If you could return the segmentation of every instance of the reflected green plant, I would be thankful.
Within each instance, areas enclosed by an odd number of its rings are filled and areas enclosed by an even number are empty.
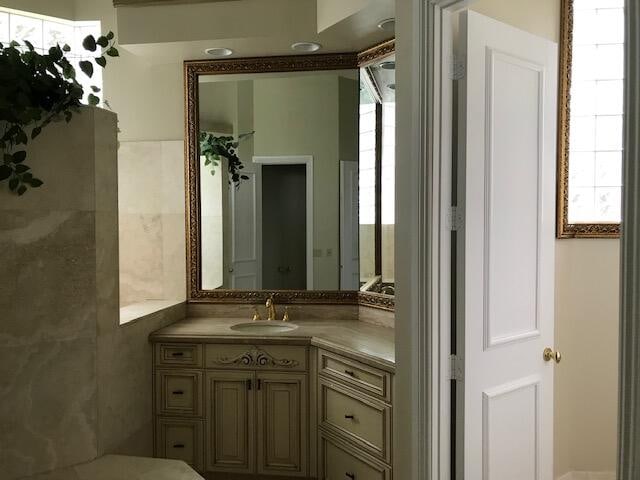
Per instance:
[[[240,142],[252,136],[256,132],[251,132],[239,135],[237,142],[232,136],[217,136],[209,132],[200,132],[199,137],[200,155],[205,157],[204,165],[210,167],[210,171],[211,175],[215,175],[215,170],[220,164],[223,158],[227,159],[228,163],[228,167],[229,183],[238,186],[242,180],[246,180],[250,178],[240,172],[245,168],[237,154],[237,150]]]

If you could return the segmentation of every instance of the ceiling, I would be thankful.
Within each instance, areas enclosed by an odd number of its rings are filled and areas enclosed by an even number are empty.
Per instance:
[[[302,41],[318,42],[323,48],[317,53],[353,52],[360,51],[393,37],[394,33],[376,27],[380,21],[395,16],[395,0],[359,0],[352,2],[341,0],[237,0],[202,2],[177,5],[153,5],[129,7],[118,7],[117,12],[119,42],[122,47],[136,55],[144,56],[146,61],[153,63],[166,63],[185,60],[206,59],[205,49],[215,47],[226,47],[234,51],[233,56],[226,58],[296,54],[290,47],[292,43]],[[321,5],[315,2],[328,2]]]

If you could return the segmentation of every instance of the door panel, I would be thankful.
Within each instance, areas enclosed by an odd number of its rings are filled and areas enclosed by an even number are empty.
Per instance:
[[[466,77],[459,82],[459,132],[460,144],[458,206],[464,213],[464,225],[458,234],[457,310],[460,333],[458,348],[464,358],[465,370],[462,391],[464,405],[463,440],[465,480],[553,480],[553,366],[544,362],[542,354],[545,347],[553,346],[554,312],[555,140],[555,113],[557,48],[555,44],[472,12],[461,14],[461,44],[466,50]]]
[[[259,227],[259,190],[258,185],[259,181],[257,173],[243,170],[243,175],[250,177],[238,186],[229,189],[231,218],[231,244],[230,281],[230,289],[241,289],[256,290],[261,288],[260,255],[261,233]]]
[[[340,161],[340,170],[340,260],[341,275],[340,290],[356,290],[360,289],[359,258],[359,216],[358,212],[359,190],[359,167],[358,162]]]
[[[254,444],[255,440],[254,415],[254,398],[252,390],[255,382],[253,373],[243,371],[235,372],[206,372],[206,397],[207,419],[206,432],[207,436],[206,445],[206,455],[207,469],[211,471],[228,471],[250,473],[254,471]]]
[[[265,163],[262,167],[262,233],[262,288],[281,290],[306,290],[307,274],[306,256],[307,242],[307,233],[306,202],[299,201],[306,198],[306,164],[269,165]]]
[[[290,476],[306,476],[307,468],[308,444],[308,426],[306,374],[259,373],[257,377],[257,425],[258,433],[257,437],[258,473],[263,474],[286,474]]]

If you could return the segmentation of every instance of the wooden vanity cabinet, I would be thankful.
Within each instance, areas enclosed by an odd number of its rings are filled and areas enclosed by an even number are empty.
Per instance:
[[[247,473],[255,472],[255,445],[253,432],[255,428],[255,397],[253,393],[254,373],[249,371],[207,371],[206,376],[205,409],[205,425],[206,437],[205,446],[207,471],[223,471]]]
[[[183,459],[210,478],[234,478],[232,474],[252,474],[279,477],[308,477],[315,472],[310,472],[310,422],[309,381],[309,346],[271,345],[211,344],[183,347],[175,345],[156,345],[155,376],[156,456]],[[194,440],[178,450],[172,449],[166,433],[185,436],[195,428],[193,421],[197,421],[198,433],[191,436]],[[200,370],[194,369],[199,364]]]
[[[210,480],[237,480],[296,477],[324,480],[392,480],[392,440],[393,374],[373,362],[362,362],[352,356],[305,345],[257,345],[237,343],[217,344],[186,344],[176,343],[156,343],[154,348],[155,416],[155,456],[184,460]]]
[[[318,463],[319,479],[324,480],[342,479],[349,480],[392,480],[392,413],[393,377],[390,373],[335,353],[319,349],[318,354],[318,435],[319,459]]]

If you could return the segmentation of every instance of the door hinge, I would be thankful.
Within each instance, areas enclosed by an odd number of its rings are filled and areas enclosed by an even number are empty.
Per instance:
[[[457,206],[451,206],[449,211],[448,220],[447,218],[448,228],[452,231],[457,231],[462,228],[464,220],[462,212]]]
[[[450,80],[460,80],[466,77],[466,57],[462,55],[453,55],[451,59],[450,66]]]
[[[464,380],[464,367],[463,363],[460,358],[456,355],[450,355],[449,360],[449,376],[451,380],[462,381]]]

